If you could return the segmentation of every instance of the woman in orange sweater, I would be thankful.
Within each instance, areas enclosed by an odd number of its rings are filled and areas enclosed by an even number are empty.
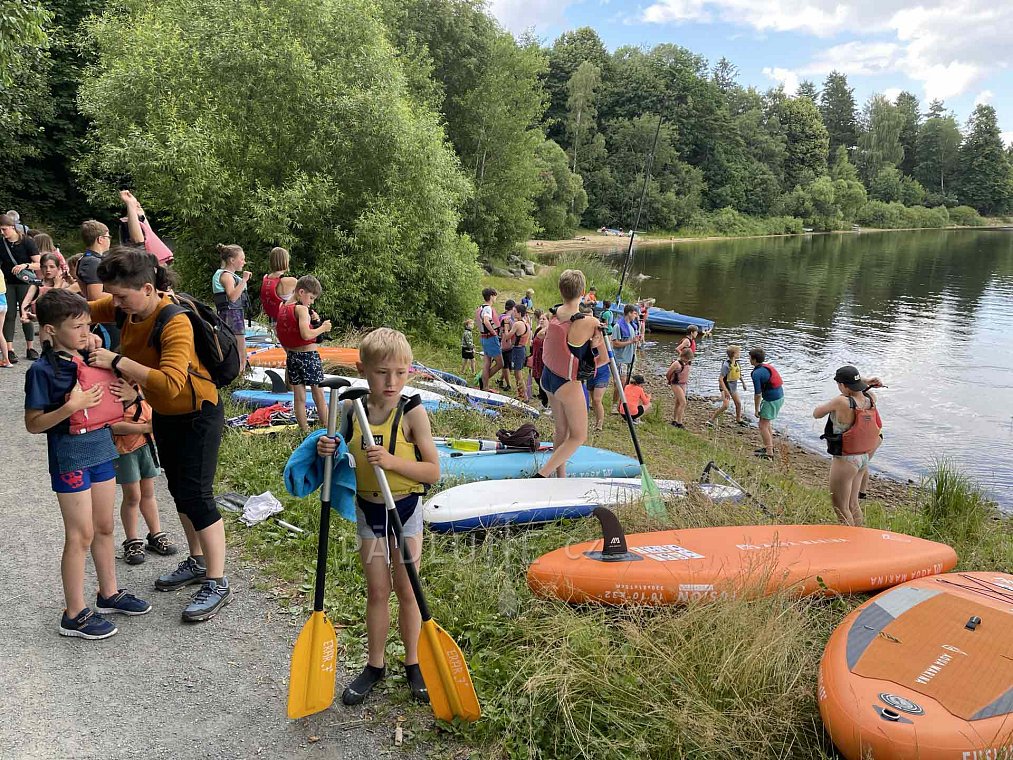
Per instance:
[[[168,319],[156,341],[150,340],[157,316],[171,301],[165,292],[170,285],[167,271],[159,265],[156,257],[136,248],[117,247],[105,255],[97,270],[106,296],[89,303],[93,323],[122,322],[120,354],[102,348],[90,353],[91,365],[108,368],[143,387],[144,395],[153,410],[152,427],[170,493],[174,499],[191,553],[174,571],[156,579],[156,589],[166,591],[197,583],[202,585],[182,614],[184,621],[195,622],[209,619],[233,599],[225,571],[225,528],[213,498],[213,484],[224,425],[224,411],[216,387],[196,353],[192,325],[183,312]]]

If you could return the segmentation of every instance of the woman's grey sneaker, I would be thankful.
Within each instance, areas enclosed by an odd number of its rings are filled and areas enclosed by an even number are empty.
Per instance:
[[[61,636],[76,637],[92,640],[99,640],[109,638],[118,632],[117,627],[107,620],[94,612],[90,608],[86,608],[74,618],[70,618],[64,610],[59,631]]]
[[[146,560],[144,549],[144,541],[140,539],[128,539],[122,542],[123,550],[123,558],[126,563],[132,565],[142,564]]]
[[[170,556],[178,553],[178,549],[169,539],[167,535],[163,530],[155,534],[147,533],[147,548],[163,556]]]
[[[206,576],[206,567],[192,556],[190,556],[179,564],[173,572],[158,577],[155,582],[156,589],[163,591],[174,590],[195,583],[204,583]]]
[[[193,595],[191,603],[183,610],[182,617],[185,622],[198,622],[207,620],[213,617],[226,605],[232,601],[232,593],[227,580],[223,578],[219,581],[209,579],[205,580],[201,588]]]
[[[96,611],[103,614],[116,613],[134,616],[147,614],[152,608],[150,603],[135,596],[120,588],[116,594],[109,598],[104,598],[98,592],[96,602]]]

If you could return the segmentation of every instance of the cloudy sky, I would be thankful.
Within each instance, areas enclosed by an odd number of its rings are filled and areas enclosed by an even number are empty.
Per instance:
[[[666,41],[682,45],[714,62],[724,55],[739,67],[740,83],[765,88],[781,81],[790,92],[801,79],[811,79],[819,85],[828,72],[835,69],[846,73],[861,105],[870,94],[881,91],[891,97],[905,89],[917,94],[925,107],[931,98],[941,98],[963,124],[978,101],[995,105],[1007,143],[1013,141],[1013,8],[1011,0],[790,0],[528,0],[489,0],[490,11],[514,33],[531,30],[547,44],[564,31],[586,25],[595,28],[610,51],[622,45],[652,45]]]

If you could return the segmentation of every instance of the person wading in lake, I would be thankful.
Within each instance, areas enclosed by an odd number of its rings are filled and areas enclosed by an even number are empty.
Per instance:
[[[830,470],[830,489],[834,509],[842,524],[862,527],[865,523],[859,501],[859,494],[863,478],[867,472],[871,455],[879,447],[882,425],[874,395],[868,392],[870,388],[883,385],[878,378],[863,379],[856,367],[848,365],[838,369],[834,376],[840,395],[814,409],[813,417],[817,419],[828,417],[823,439],[827,442],[828,453],[833,457]]]

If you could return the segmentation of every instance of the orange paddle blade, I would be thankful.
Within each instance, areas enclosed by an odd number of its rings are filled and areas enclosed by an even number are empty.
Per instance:
[[[302,629],[294,647],[291,661],[288,706],[288,718],[295,719],[307,716],[328,708],[334,700],[337,656],[337,637],[333,626],[322,611],[315,611]]]
[[[467,664],[460,648],[447,632],[431,619],[423,622],[419,645],[419,664],[428,692],[432,709],[436,717],[449,722],[458,717],[470,722],[476,721],[481,715],[481,710]]]

